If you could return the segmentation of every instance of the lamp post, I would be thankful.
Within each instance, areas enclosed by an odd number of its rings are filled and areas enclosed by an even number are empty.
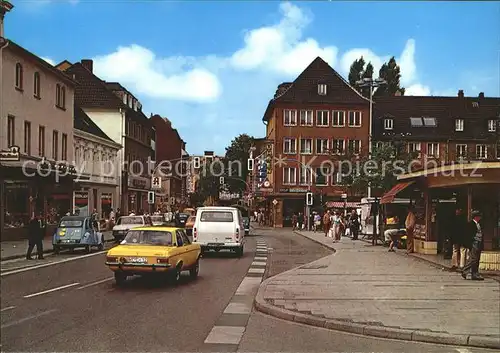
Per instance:
[[[374,79],[370,78],[365,78],[356,82],[359,87],[369,87],[370,91],[369,92],[369,141],[368,145],[369,151],[369,160],[372,156],[372,141],[373,119],[373,95],[374,89],[383,85],[387,83],[385,80],[378,78]],[[368,193],[367,198],[371,197],[371,188],[372,187],[368,186]]]

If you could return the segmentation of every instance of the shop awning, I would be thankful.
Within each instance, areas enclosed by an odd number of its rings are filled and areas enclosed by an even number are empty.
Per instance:
[[[414,183],[414,181],[411,181],[407,182],[403,182],[396,185],[389,191],[385,194],[383,195],[381,199],[380,204],[385,204],[392,203],[394,200],[397,194],[399,193],[409,186]]]
[[[329,208],[344,208],[344,206],[347,208],[356,208],[360,207],[360,203],[354,202],[348,202],[344,203],[343,201],[330,201],[326,203],[326,207]]]

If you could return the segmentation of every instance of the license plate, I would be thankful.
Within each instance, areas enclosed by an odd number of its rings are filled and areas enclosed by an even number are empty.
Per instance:
[[[225,244],[223,243],[209,243],[206,245],[211,246],[220,246]]]
[[[129,258],[126,260],[130,263],[147,263],[147,259],[146,258],[142,258],[138,257],[140,258]]]

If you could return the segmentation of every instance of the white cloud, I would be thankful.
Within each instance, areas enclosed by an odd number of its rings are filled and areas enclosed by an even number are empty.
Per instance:
[[[55,62],[51,59],[47,57],[42,57],[40,58],[52,65],[55,65]]]
[[[412,96],[427,96],[431,94],[431,92],[430,88],[421,84],[417,83],[409,86],[405,88],[405,95]]]
[[[127,47],[119,47],[116,52],[107,55],[94,58],[94,67],[97,75],[112,81],[118,81],[126,86],[133,92],[154,98],[167,98],[189,101],[212,101],[218,98],[222,91],[221,86],[216,76],[202,67],[191,67],[184,71],[187,61],[181,57],[177,59],[169,58],[168,62],[177,61],[177,71],[166,74],[163,70],[162,59],[157,59],[153,51],[134,44]]]

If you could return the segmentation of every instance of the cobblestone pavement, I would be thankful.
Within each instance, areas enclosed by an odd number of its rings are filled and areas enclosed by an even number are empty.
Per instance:
[[[375,247],[360,241],[355,241],[345,238],[339,243],[334,244],[330,239],[319,233],[305,232],[304,236],[333,247],[337,250],[335,254],[271,278],[263,284],[262,290],[265,301],[278,307],[294,312],[299,312],[326,319],[333,319],[370,327],[412,330],[412,336],[446,333],[456,335],[483,337],[487,340],[494,341],[500,340],[500,298],[499,284],[491,279],[483,281],[465,281],[458,274],[442,271],[431,265],[413,258],[388,252],[385,248]]]

